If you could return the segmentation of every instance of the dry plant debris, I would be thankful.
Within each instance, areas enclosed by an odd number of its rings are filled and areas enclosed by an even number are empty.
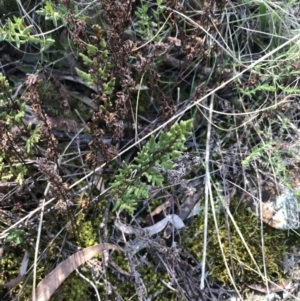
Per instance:
[[[243,294],[249,288],[265,293],[275,291],[271,285],[267,288],[248,282],[248,254],[243,254],[241,245],[230,245],[235,241],[230,216],[258,216],[247,245],[259,258],[264,257],[269,241],[274,241],[288,252],[299,234],[299,139],[300,109],[299,10],[295,1],[276,2],[267,0],[257,3],[217,0],[208,1],[140,0],[60,1],[52,0],[39,3],[31,1],[0,1],[0,59],[0,231],[1,245],[0,294],[4,301],[11,297],[26,300],[32,292],[32,282],[41,281],[37,289],[37,301],[59,298],[66,300],[68,281],[74,285],[74,301],[86,299],[93,294],[103,298],[121,300],[215,300]],[[297,293],[296,260],[281,272],[282,253],[266,259],[273,263],[273,270],[266,271],[266,262],[257,267],[257,282],[284,283],[292,277],[293,287],[280,287],[292,293],[291,300]],[[171,144],[155,150],[163,134],[168,139],[175,122],[193,117],[192,135],[185,140],[186,153],[173,149]],[[215,250],[184,246],[186,229],[194,242],[206,231],[215,234],[207,242],[227,239],[214,245]],[[32,273],[30,269],[19,277],[20,255],[26,252],[37,267]],[[229,267],[217,275],[210,274],[223,259],[215,256],[223,248]],[[184,230],[165,223],[168,216],[177,216],[186,226]],[[118,210],[117,201],[126,203],[126,194],[133,197],[128,203],[131,210]],[[70,274],[81,265],[77,272],[85,277],[81,284]],[[117,218],[122,221],[123,229],[135,229],[123,234],[114,222]],[[241,203],[254,213],[239,212]],[[143,231],[162,225],[159,233]],[[224,224],[205,229],[214,220]],[[108,249],[125,250],[121,257]],[[144,150],[148,151],[140,162],[135,161]],[[45,290],[49,283],[56,283],[46,295]],[[265,229],[260,220],[277,230]],[[118,191],[118,181],[128,185]],[[200,281],[205,275],[205,287],[200,289]],[[282,230],[295,230],[292,237]],[[125,175],[120,181],[120,172],[127,168]],[[248,229],[245,221],[237,228]],[[202,255],[207,253],[206,262],[201,263]],[[101,251],[102,256],[89,261]]]

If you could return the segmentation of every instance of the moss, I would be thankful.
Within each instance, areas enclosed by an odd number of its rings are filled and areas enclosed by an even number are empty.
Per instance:
[[[164,280],[166,283],[170,282],[169,276],[165,270],[163,271],[158,271],[153,267],[148,266],[143,268],[140,272],[143,278],[144,283],[147,289],[147,293],[149,297],[153,296],[155,294],[159,291],[163,290],[165,288],[165,284],[160,280]],[[167,290],[169,291],[166,291],[161,295],[154,299],[156,300],[162,301],[169,300],[175,300],[173,291]]]
[[[214,225],[213,217],[209,215],[208,234],[207,257],[207,267],[211,280],[219,281],[226,285],[231,285],[231,281],[225,266],[224,261],[218,239],[219,236],[226,260],[237,285],[241,285],[245,283],[254,283],[263,282],[262,278],[257,272],[263,275],[264,267],[262,250],[261,227],[259,220],[245,205],[232,202],[230,209],[234,217],[234,220],[259,268],[259,272],[253,262],[249,253],[236,229],[231,221],[229,222],[230,236],[228,233],[228,229],[225,225],[225,217],[224,213],[219,213],[218,220],[219,227],[217,230]],[[281,268],[284,254],[287,252],[287,239],[286,232],[274,229],[266,225],[263,226],[264,240],[264,248],[263,250],[266,262],[267,275],[272,281],[277,281],[285,277]],[[204,215],[200,215],[195,218],[192,226],[183,231],[183,243],[192,253],[196,257],[198,261],[202,261],[204,219]]]
[[[44,108],[51,117],[62,117],[61,110],[61,97],[57,88],[55,88],[51,81],[42,81],[39,86],[38,89],[39,94]]]
[[[74,301],[91,300],[96,299],[95,296],[95,292],[91,285],[87,282],[82,279],[77,273],[72,273],[63,283],[50,299],[50,301],[67,301],[71,300]]]
[[[101,222],[101,220],[99,216],[94,218],[92,218],[84,213],[82,211],[77,217],[76,222],[78,226],[79,232],[79,236],[75,238],[78,240],[78,244],[82,247],[87,247],[95,245],[99,243],[98,238],[98,229]]]
[[[94,229],[91,221],[86,221],[82,223],[81,222],[80,228],[79,239],[82,245],[86,247],[92,246],[96,244],[97,244],[97,233]]]
[[[149,297],[153,296],[158,292],[166,288],[164,283],[160,280],[164,280],[167,284],[170,280],[168,274],[164,269],[157,269],[157,259],[155,255],[151,255],[147,256],[148,265],[139,265],[137,268],[137,272],[139,273],[147,291],[147,296]],[[135,279],[131,278],[125,277],[120,280],[117,275],[113,274],[109,268],[108,271],[108,276],[109,280],[113,286],[115,286],[117,292],[126,300],[139,300],[136,289],[135,284]],[[130,267],[128,262],[126,258],[122,252],[114,252],[112,255],[112,260],[122,269],[130,273]],[[161,295],[155,298],[155,300],[162,301],[175,300],[175,293],[170,290],[167,290]]]
[[[15,247],[9,246],[5,248],[3,257],[0,260],[0,299],[3,301],[7,300],[11,300],[12,296],[19,296],[18,300],[23,301],[28,299],[32,292],[32,278],[24,285],[25,281],[21,281],[20,283],[10,290],[2,285],[15,279],[19,274],[19,273],[25,250],[20,245]],[[37,282],[40,282],[44,276],[44,268],[39,268],[37,272]],[[29,249],[29,258],[33,258],[34,249]],[[23,278],[28,280],[27,277]]]
[[[22,259],[22,255],[24,255],[24,251],[22,251],[19,247],[13,248],[15,247],[6,247],[4,251],[3,257],[1,257],[0,262],[0,284],[3,284],[12,280],[18,276],[21,263]]]

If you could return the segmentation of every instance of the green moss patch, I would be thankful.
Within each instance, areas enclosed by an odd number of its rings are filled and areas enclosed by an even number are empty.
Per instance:
[[[254,283],[263,282],[264,268],[265,263],[268,278],[273,281],[278,281],[285,277],[282,268],[283,256],[287,251],[288,245],[292,238],[287,236],[287,232],[274,229],[264,224],[261,230],[261,224],[259,220],[245,205],[232,202],[230,210],[234,219],[234,224],[228,216],[228,224],[226,224],[226,218],[224,213],[220,213],[217,217],[218,224],[218,228],[215,226],[212,214],[209,215],[208,230],[207,258],[206,261],[210,280],[221,282],[226,285],[231,285],[231,281],[227,270],[224,261],[226,261],[236,284],[240,286],[245,283]],[[183,231],[183,245],[200,261],[202,261],[203,244],[204,238],[203,234],[204,230],[204,217],[203,213],[195,218],[192,225]],[[236,228],[238,228],[243,237],[240,236]]]

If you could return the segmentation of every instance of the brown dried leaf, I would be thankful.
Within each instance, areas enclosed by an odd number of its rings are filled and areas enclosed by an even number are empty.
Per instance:
[[[171,206],[172,202],[172,197],[169,197],[164,203],[155,208],[156,209],[149,214],[148,214],[146,218],[147,224],[151,225],[153,224],[152,219],[154,216],[159,214],[164,211],[166,211],[167,208]]]
[[[45,301],[49,300],[52,295],[55,291],[61,284],[74,270],[87,261],[106,250],[114,249],[115,250],[120,250],[120,248],[115,245],[107,243],[102,243],[82,250],[76,253],[65,260],[61,263],[39,283],[36,289],[36,301]],[[31,295],[27,301],[32,301],[32,297]]]
[[[267,287],[264,285],[260,284],[246,285],[250,288],[254,290],[258,291],[262,293],[268,293],[268,291],[271,293],[275,293],[283,291],[289,289],[291,286],[292,280],[290,279],[286,279],[281,283],[277,284],[275,283],[269,284],[268,290]]]

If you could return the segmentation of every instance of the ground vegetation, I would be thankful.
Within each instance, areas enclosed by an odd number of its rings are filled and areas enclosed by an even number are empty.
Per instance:
[[[246,300],[253,291],[274,294],[279,298],[297,298],[299,283],[299,200],[300,44],[300,10],[297,1],[156,0],[96,0],[0,1],[0,290],[1,300],[212,300],[236,297]]]

